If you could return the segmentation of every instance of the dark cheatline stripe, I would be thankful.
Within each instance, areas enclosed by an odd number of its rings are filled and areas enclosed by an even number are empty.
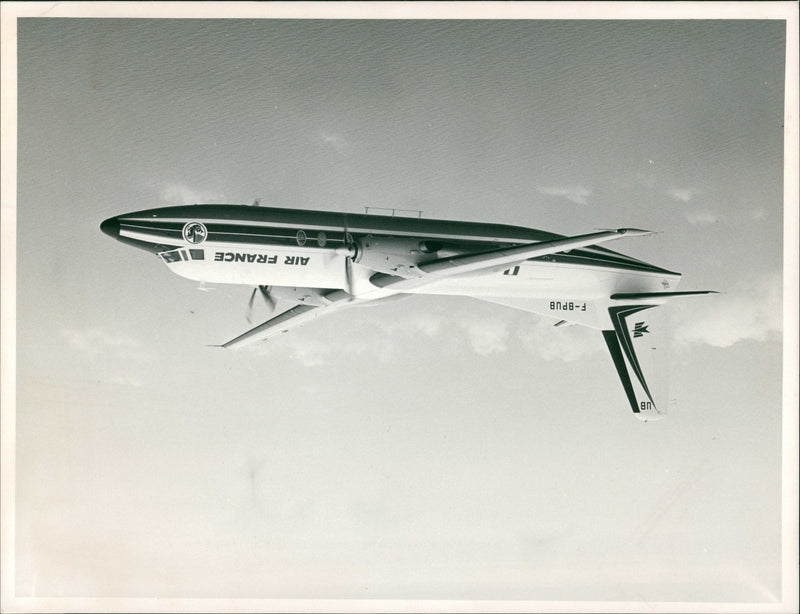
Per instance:
[[[627,260],[623,257],[619,258],[609,258],[605,256],[588,255],[584,256],[562,253],[557,253],[549,256],[549,260],[560,263],[582,266],[599,266],[629,270],[651,272],[666,275],[677,275],[679,274],[650,264]]]
[[[126,222],[120,222],[120,232],[134,232],[154,237],[183,240],[181,229],[171,229],[163,227],[136,225],[129,224]]]
[[[211,224],[207,225],[210,240],[237,243],[271,244],[282,245],[298,245],[297,236],[299,230],[303,231],[306,236],[305,247],[319,247],[320,240],[318,236],[318,231],[306,228],[288,228],[264,226],[255,226],[228,224]],[[325,233],[323,242],[326,247],[333,247],[344,243],[344,233],[334,234]]]
[[[636,397],[625,363],[616,334],[615,330],[603,330],[603,335],[629,402],[634,413],[640,413]]]
[[[131,229],[159,230],[168,231],[181,231],[186,223],[156,220],[152,221],[146,220],[138,220],[134,221],[128,220],[122,220],[120,223]]]
[[[653,265],[613,252],[596,252],[589,250],[572,250],[574,251],[564,255],[575,257],[581,257],[599,261],[618,262],[629,264],[636,264],[648,267]]]
[[[208,240],[218,242],[236,244],[271,245],[292,246],[297,246],[297,240],[293,237],[278,237],[270,235],[252,236],[254,235],[244,235],[236,233],[225,233],[217,232],[213,233],[209,232]]]
[[[208,240],[238,243],[294,245],[297,231],[302,230],[307,234],[309,247],[316,245],[317,232],[325,232],[327,242],[333,246],[342,244],[345,229],[355,236],[373,235],[377,237],[395,236],[418,237],[422,239],[437,238],[451,244],[468,247],[497,243],[504,244],[518,244],[563,238],[564,235],[518,226],[417,218],[411,218],[235,205],[195,205],[154,209],[127,214],[119,220],[123,230],[145,232],[154,236],[172,239],[182,239],[183,224],[192,221],[204,221],[209,231]],[[546,261],[583,266],[599,266],[673,275],[677,274],[596,245],[567,254],[554,254]]]
[[[281,238],[295,238],[298,229],[281,227],[228,224],[212,223],[210,222],[205,225],[210,233],[230,234],[246,236],[263,236]]]

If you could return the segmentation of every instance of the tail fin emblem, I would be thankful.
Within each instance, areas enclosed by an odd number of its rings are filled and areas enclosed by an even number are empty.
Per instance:
[[[644,322],[637,322],[635,325],[633,330],[634,334],[634,338],[638,338],[650,332]]]

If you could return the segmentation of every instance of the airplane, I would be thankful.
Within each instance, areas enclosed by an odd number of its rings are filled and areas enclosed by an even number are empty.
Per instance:
[[[274,309],[278,300],[292,306],[219,346],[230,349],[265,340],[329,314],[358,305],[373,304],[416,294],[466,296],[557,319],[556,326],[576,324],[601,331],[633,414],[644,422],[665,417],[666,407],[655,402],[635,349],[650,331],[650,319],[643,312],[677,297],[710,294],[714,291],[676,291],[681,274],[611,251],[600,244],[626,237],[645,236],[652,232],[633,228],[608,229],[572,236],[502,224],[264,207],[256,205],[201,204],[155,208],[111,217],[100,224],[100,231],[121,242],[154,254],[176,274],[201,283],[243,284],[254,288],[247,307],[251,311],[257,294]]]

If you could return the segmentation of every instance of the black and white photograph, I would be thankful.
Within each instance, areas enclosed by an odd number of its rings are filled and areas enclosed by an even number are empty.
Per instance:
[[[2,612],[40,611],[797,612],[798,5],[794,3],[279,3],[2,3]]]

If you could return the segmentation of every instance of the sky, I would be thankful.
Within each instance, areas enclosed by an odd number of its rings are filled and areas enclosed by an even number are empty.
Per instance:
[[[16,378],[14,595],[37,598],[427,599],[780,603],[782,596],[781,521],[784,66],[786,23],[780,20],[546,21],[75,19],[43,18],[17,21]],[[559,328],[530,314],[459,297],[422,297],[338,314],[251,349],[230,352],[211,347],[249,328],[244,312],[252,288],[218,285],[204,292],[147,254],[110,240],[98,230],[106,217],[152,207],[203,202],[252,203],[272,206],[363,213],[365,205],[421,210],[424,218],[508,223],[572,235],[610,227],[649,228],[660,234],[614,242],[613,249],[684,274],[681,290],[714,289],[722,294],[671,305],[670,417],[646,425],[633,418],[600,334],[580,327]]]

